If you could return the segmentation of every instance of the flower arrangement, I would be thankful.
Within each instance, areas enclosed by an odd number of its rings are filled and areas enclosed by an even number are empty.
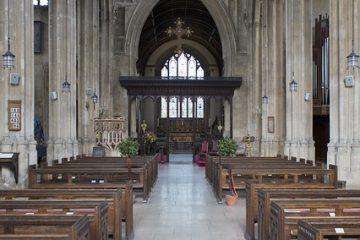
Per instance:
[[[131,138],[127,138],[121,142],[118,146],[118,148],[122,156],[129,157],[133,156],[138,154],[139,144],[137,141]]]
[[[224,138],[219,140],[218,147],[218,154],[222,156],[234,156],[236,153],[238,146],[237,142],[234,139],[227,137]]]
[[[151,143],[155,142],[157,138],[155,134],[156,133],[154,133],[150,131],[146,131],[144,134],[144,141],[147,143]]]

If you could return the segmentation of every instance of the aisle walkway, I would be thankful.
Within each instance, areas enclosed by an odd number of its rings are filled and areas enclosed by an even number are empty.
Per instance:
[[[150,195],[148,203],[141,203],[141,199],[137,199],[134,209],[135,240],[231,240],[240,240],[244,239],[245,220],[245,200],[243,196],[238,202],[236,206],[218,205],[210,186],[205,178],[204,169],[191,164],[166,164],[164,165],[159,165],[159,177],[155,186]]]

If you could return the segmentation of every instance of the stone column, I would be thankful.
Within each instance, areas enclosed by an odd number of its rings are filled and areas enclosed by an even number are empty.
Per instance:
[[[354,40],[354,50],[358,55],[360,50],[360,32],[358,27],[358,23],[360,19],[359,11],[360,7],[359,1],[346,0],[346,1],[337,0],[330,2],[330,9],[329,13],[330,19],[330,55],[331,57],[330,66],[330,142],[328,145],[328,155],[327,153],[328,164],[336,164],[338,167],[338,178],[347,181],[347,186],[354,187],[359,187],[360,161],[359,163],[360,151],[360,111],[359,113],[360,89],[359,80],[360,78],[359,69],[346,69],[346,56],[349,55],[352,49],[352,40]],[[346,88],[343,81],[344,77],[350,75],[354,77],[355,83],[353,87]]]
[[[49,92],[57,92],[59,98],[55,101],[51,101],[49,105],[49,134],[47,160],[50,162],[55,159],[59,159],[66,157],[74,156],[78,154],[78,145],[76,137],[76,2],[72,0],[65,0],[61,1],[49,1],[49,76],[50,74]],[[71,84],[71,88],[70,92],[62,92],[62,83],[66,80]]]
[[[285,154],[300,158],[314,160],[314,143],[312,137],[313,117],[312,110],[312,103],[304,101],[304,94],[307,92],[312,92],[312,30],[311,26],[312,16],[312,0],[292,0],[290,1],[285,1],[286,19],[286,26],[285,30],[286,38],[286,115],[287,122],[286,127],[286,135]],[[292,80],[294,75],[294,80],[298,83],[298,88],[296,92],[290,92],[289,84]]]
[[[78,80],[79,94],[78,98],[79,104],[78,110],[79,118],[79,137],[81,140],[81,153],[90,154],[95,143],[95,138],[93,126],[95,118],[99,117],[99,106],[101,105],[102,117],[104,114],[107,106],[103,100],[103,91],[101,91],[100,80],[100,71],[104,72],[103,67],[104,61],[107,62],[106,58],[102,61],[100,61],[100,28],[104,27],[102,22],[99,25],[99,3],[95,0],[79,0],[78,17],[77,25],[78,25],[77,37],[78,43],[77,53],[78,65]],[[98,103],[94,103],[91,98],[95,93],[98,98]],[[102,3],[102,14],[108,11]],[[105,96],[109,96],[109,94],[105,94]]]
[[[0,71],[1,78],[0,79],[0,109],[1,113],[0,120],[0,151],[5,152],[19,152],[19,186],[26,186],[28,176],[27,171],[30,164],[37,164],[36,143],[34,139],[34,66],[33,39],[33,8],[32,1],[8,0],[0,0],[1,23],[0,28],[0,48],[1,54],[6,52],[8,45],[8,37],[10,37],[11,51],[15,56],[15,68],[10,70],[5,68]],[[8,100],[14,100],[21,101],[21,128],[17,131],[11,131],[8,127]],[[2,174],[2,178],[6,180],[6,184],[13,184],[15,181],[12,174],[7,169],[3,169]],[[10,85],[9,80],[11,72],[20,76],[20,81],[19,85]]]

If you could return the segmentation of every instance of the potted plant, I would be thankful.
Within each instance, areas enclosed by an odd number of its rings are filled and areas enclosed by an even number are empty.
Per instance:
[[[128,168],[128,178],[130,181],[131,177],[131,156],[137,155],[138,153],[139,148],[139,144],[135,139],[129,138],[125,138],[118,146],[118,148],[122,156],[126,157]]]
[[[225,138],[219,140],[218,145],[218,154],[221,156],[235,156],[238,146],[237,142],[233,139],[229,137],[225,137]]]
[[[222,138],[224,139],[219,140],[218,147],[218,154],[221,156],[235,156],[238,146],[237,142],[233,139],[229,137]],[[235,204],[237,200],[238,196],[238,195],[235,188],[234,179],[231,170],[229,166],[228,173],[228,178],[230,193],[225,195],[225,199],[226,203],[230,206]]]
[[[118,146],[118,148],[122,156],[126,157],[130,157],[138,154],[139,147],[139,143],[134,139],[130,138],[125,138]]]

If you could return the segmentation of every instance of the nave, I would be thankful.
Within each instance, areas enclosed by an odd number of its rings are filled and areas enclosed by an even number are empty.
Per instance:
[[[150,194],[150,197],[147,203],[142,203],[140,198],[136,200],[134,207],[134,226],[135,236],[134,240],[163,240],[167,239],[176,240],[239,240],[244,239],[245,221],[245,197],[242,195],[235,206],[228,206],[225,204],[218,204],[210,186],[205,177],[205,169],[192,164],[181,164],[171,163],[171,159],[169,164],[159,165],[159,175],[156,183]]]

